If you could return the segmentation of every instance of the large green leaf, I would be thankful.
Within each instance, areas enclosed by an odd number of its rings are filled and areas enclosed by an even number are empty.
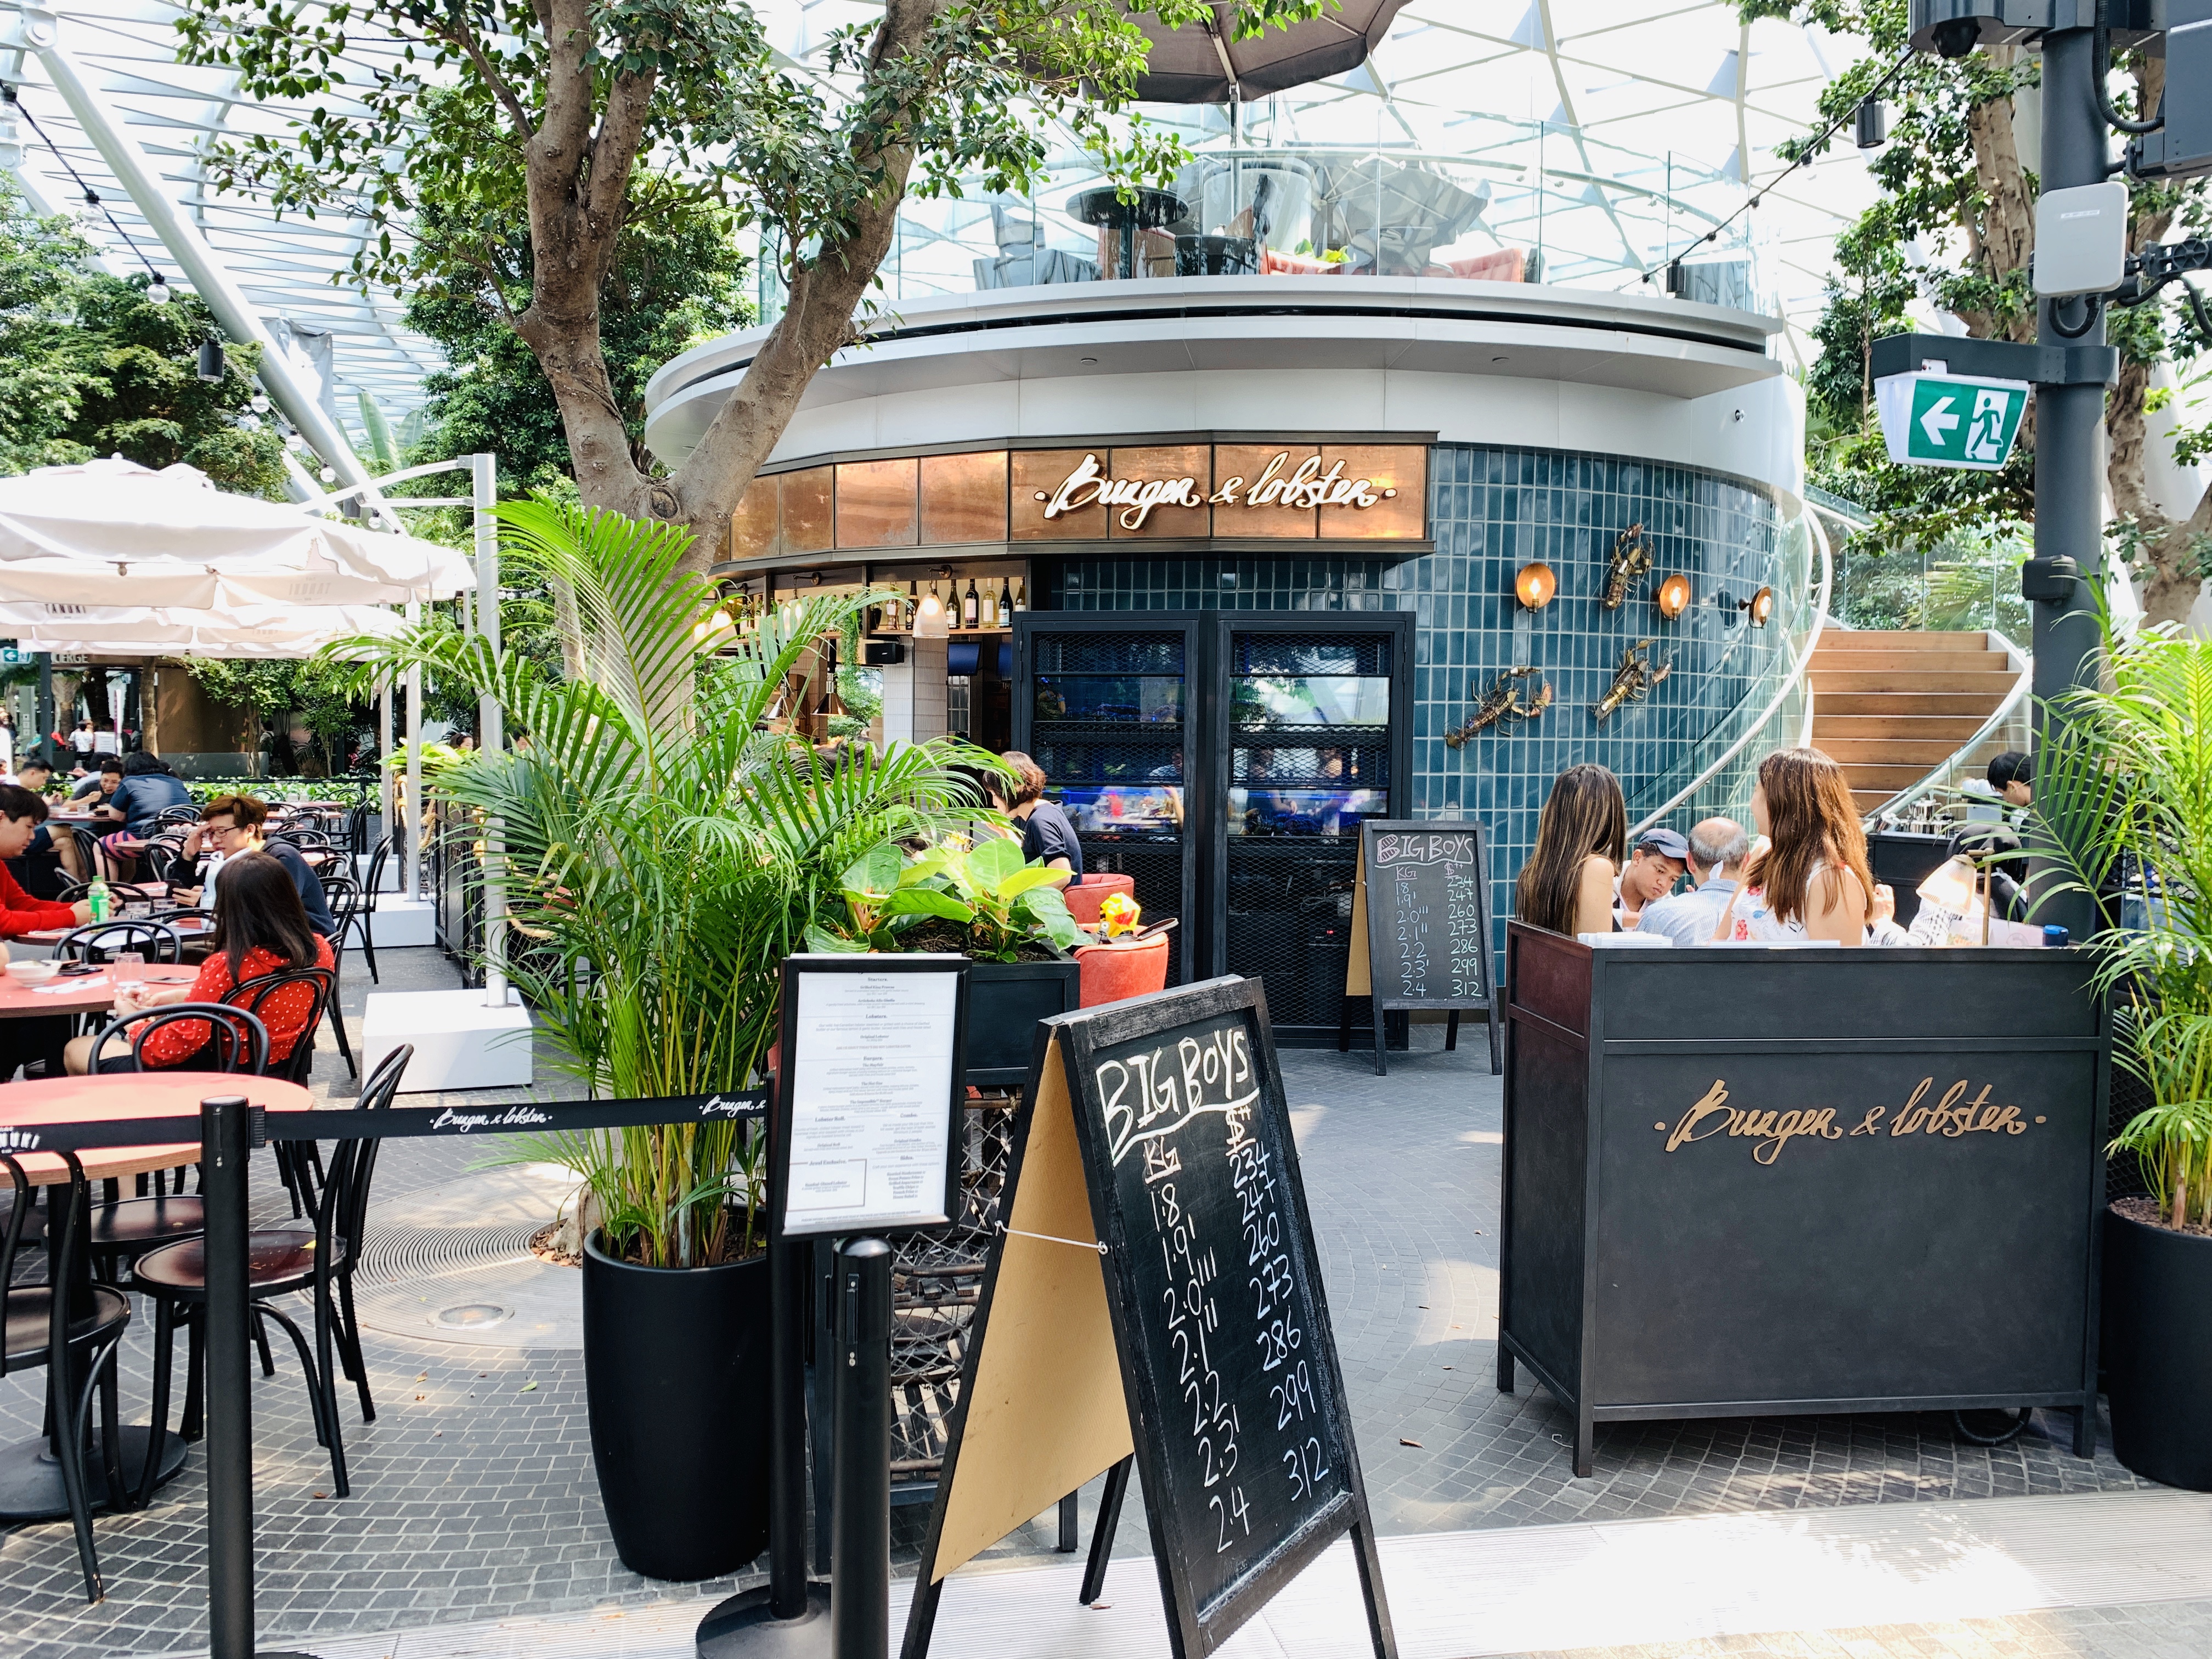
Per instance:
[[[894,894],[881,905],[878,913],[886,918],[911,915],[927,915],[945,918],[965,924],[975,921],[975,910],[947,893],[927,888],[908,888]]]
[[[996,891],[1002,899],[1011,899],[1033,889],[1047,886],[1056,888],[1063,887],[1073,877],[1069,871],[1035,865],[1018,869],[1006,876],[996,884]]]
[[[967,877],[979,890],[997,895],[1005,882],[1025,866],[1020,844],[1013,840],[995,838],[981,842],[970,850],[965,861]]]
[[[872,848],[865,857],[847,868],[840,878],[840,885],[848,896],[861,902],[878,901],[890,894],[899,886],[903,860],[898,848],[885,842]]]

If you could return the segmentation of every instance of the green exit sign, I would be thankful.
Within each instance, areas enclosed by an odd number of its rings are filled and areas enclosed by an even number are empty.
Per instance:
[[[22,651],[11,647],[0,648],[0,665],[35,665],[39,659],[39,653]]]
[[[1982,379],[1925,372],[1884,377],[1876,381],[1877,410],[1892,462],[1907,465],[1988,471],[2001,470],[2009,457],[2022,420],[2030,388],[2025,380]]]

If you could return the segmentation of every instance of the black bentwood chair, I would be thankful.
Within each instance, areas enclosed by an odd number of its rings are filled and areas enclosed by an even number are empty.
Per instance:
[[[357,929],[362,949],[374,983],[380,983],[376,963],[373,926],[381,888],[392,851],[392,839],[388,836],[379,841],[371,855],[366,878],[360,884],[360,898],[345,918],[338,918],[334,908],[333,918],[339,921],[338,936],[331,941],[335,951],[342,954],[351,934]]]
[[[184,1193],[181,1170],[175,1194],[161,1192],[129,1200],[115,1199],[91,1206],[86,1240],[88,1255],[103,1279],[120,1280],[123,1270],[147,1252],[204,1231],[204,1200]],[[163,1027],[191,1020],[209,1021],[215,1071],[259,1074],[265,1067],[267,1033],[252,1014],[224,1005],[187,1003],[162,1007],[150,1014],[115,1019],[98,1034],[88,1060],[88,1071],[96,1076],[112,1041],[127,1042],[137,1070],[153,1070],[138,1059],[146,1039]]]
[[[47,1370],[46,1415],[52,1452],[60,1469],[89,1603],[104,1597],[93,1536],[86,1462],[93,1391],[100,1390],[102,1471],[112,1501],[123,1492],[113,1356],[132,1316],[129,1300],[118,1289],[77,1278],[88,1182],[77,1155],[64,1152],[69,1178],[65,1192],[48,1191],[48,1212],[58,1223],[58,1243],[50,1235],[46,1285],[18,1285],[14,1282],[17,1249],[30,1207],[31,1186],[17,1158],[0,1152],[13,1189],[13,1202],[4,1234],[0,1236],[0,1375],[43,1365]],[[54,1286],[70,1287],[57,1297]]]
[[[335,971],[316,968],[295,968],[256,976],[234,986],[224,999],[226,1004],[247,1010],[267,1027],[275,999],[282,993],[307,1001],[305,1020],[288,1056],[264,1061],[263,1073],[307,1087],[312,1071],[313,1049],[325,1013],[336,1009],[337,985]],[[319,1146],[313,1141],[283,1141],[276,1146],[277,1167],[293,1201],[295,1217],[313,1212],[316,1186],[325,1178]]]
[[[116,920],[79,927],[57,943],[52,952],[55,961],[107,964],[117,951],[140,951],[149,963],[179,963],[182,958],[182,938],[169,925],[149,920]]]
[[[251,1231],[247,1237],[248,1288],[256,1324],[272,1318],[291,1336],[307,1382],[319,1443],[329,1450],[337,1497],[351,1495],[338,1415],[333,1359],[356,1387],[365,1422],[375,1420],[353,1307],[351,1278],[357,1260],[379,1141],[356,1139],[336,1143],[327,1180],[317,1197],[313,1235],[289,1230]],[[140,1258],[133,1273],[133,1287],[155,1302],[155,1366],[149,1470],[155,1469],[165,1449],[175,1326],[180,1316],[192,1325],[197,1353],[199,1314],[206,1304],[204,1237],[169,1245]],[[365,1084],[356,1109],[386,1109],[413,1053],[410,1044],[393,1050]],[[305,1334],[275,1299],[305,1291],[312,1297],[316,1350],[311,1356]],[[196,1438],[199,1417],[200,1366],[193,1365],[180,1432]],[[151,1498],[150,1477],[142,1478],[141,1501]]]

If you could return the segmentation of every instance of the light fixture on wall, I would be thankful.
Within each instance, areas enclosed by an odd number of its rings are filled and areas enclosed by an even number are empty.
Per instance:
[[[1660,586],[1656,595],[1656,604],[1663,618],[1670,622],[1679,619],[1690,605],[1692,597],[1692,586],[1686,575],[1678,573],[1669,575]]]
[[[1753,625],[1763,628],[1767,625],[1774,609],[1775,597],[1771,586],[1761,586],[1751,598],[1739,602],[1740,607],[1747,612]]]
[[[917,639],[943,640],[949,638],[950,619],[946,607],[937,590],[937,578],[933,574],[932,587],[921,599],[914,612],[912,635]],[[950,575],[949,566],[941,574]]]
[[[1529,611],[1540,611],[1550,603],[1556,592],[1556,577],[1551,567],[1540,562],[1532,562],[1521,568],[1515,579],[1515,592],[1521,605]]]

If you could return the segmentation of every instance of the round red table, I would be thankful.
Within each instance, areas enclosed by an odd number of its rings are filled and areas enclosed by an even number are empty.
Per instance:
[[[285,1081],[252,1076],[177,1071],[34,1080],[0,1085],[0,1127],[27,1128],[39,1125],[158,1116],[198,1116],[202,1099],[225,1093],[240,1094],[270,1111],[311,1111],[314,1101],[306,1088]],[[43,1437],[0,1448],[0,1524],[64,1518],[69,1513],[59,1468]],[[88,1150],[77,1154],[90,1181],[167,1169],[196,1161],[200,1147],[196,1141],[161,1146]],[[66,1181],[66,1166],[57,1154],[14,1153],[30,1182],[46,1186]],[[149,1429],[126,1426],[120,1431],[120,1461],[127,1482],[134,1484],[146,1455]],[[166,1483],[181,1467],[187,1447],[173,1432],[157,1484]],[[95,1506],[105,1503],[105,1478],[94,1460],[87,1466]],[[43,1368],[26,1375],[46,1378]]]
[[[41,986],[28,986],[7,975],[0,973],[0,1019],[96,1012],[112,1009],[118,990],[112,966],[89,975],[51,978]],[[167,964],[147,964],[143,970],[145,983],[158,985],[190,984],[198,974],[192,967]]]

